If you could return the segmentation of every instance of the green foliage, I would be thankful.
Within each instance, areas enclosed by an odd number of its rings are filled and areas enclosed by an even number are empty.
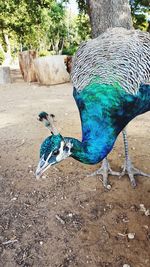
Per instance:
[[[148,21],[147,16],[150,15],[150,5],[149,0],[130,0],[131,12],[132,17],[133,21],[134,28],[144,30],[148,30]]]
[[[76,24],[77,22],[77,27],[78,35],[80,36],[81,40],[85,41],[86,40],[90,38],[91,36],[91,28],[89,19],[88,15],[81,13],[78,16],[77,20]]]
[[[0,3],[1,14],[0,25],[0,39],[1,43],[5,46],[4,33],[7,33],[11,39],[15,40],[18,47],[20,43],[23,47],[37,49],[42,46],[51,45],[52,42],[55,47],[55,39],[57,43],[56,37],[64,36],[65,32],[65,26],[64,20],[65,8],[63,4],[67,1],[65,0],[59,1],[59,3],[55,0],[47,0],[43,1],[35,0],[21,0],[23,1],[15,0],[6,0]]]
[[[88,0],[75,0],[77,1],[80,13],[87,14],[88,12]]]
[[[55,55],[55,51],[41,50],[39,51],[38,52],[38,56],[41,57],[46,56]]]
[[[0,49],[0,64],[1,66],[5,58],[3,53]]]
[[[88,0],[76,0],[79,7],[79,14],[75,16],[66,9],[66,4],[68,0],[6,0],[0,2],[1,17],[0,18],[0,43],[6,53],[8,48],[6,43],[5,34],[9,37],[11,48],[11,53],[15,56],[19,50],[34,49],[38,50],[41,56],[61,53],[70,55],[74,54],[81,42],[90,38],[91,34],[91,30],[88,13]],[[134,27],[146,30],[148,30],[148,23],[145,15],[149,13],[149,0],[130,0],[132,14]],[[0,56],[1,59],[4,55]]]

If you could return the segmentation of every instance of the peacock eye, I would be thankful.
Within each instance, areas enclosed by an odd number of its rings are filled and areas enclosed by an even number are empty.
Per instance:
[[[59,150],[54,150],[53,153],[53,155],[57,156],[59,154]]]
[[[67,151],[67,153],[69,149],[67,145],[65,144],[63,148],[63,150]]]

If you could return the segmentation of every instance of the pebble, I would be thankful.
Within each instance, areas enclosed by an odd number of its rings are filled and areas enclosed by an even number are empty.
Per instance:
[[[133,238],[134,240],[135,234],[135,233],[128,233],[128,238],[132,240]]]
[[[111,189],[111,185],[108,184],[107,187],[108,191],[109,190]]]
[[[145,215],[148,216],[150,216],[150,210],[149,209],[145,211]]]
[[[17,198],[15,197],[10,200],[13,201],[17,200]]]
[[[132,267],[130,265],[126,264],[124,264],[123,267]]]
[[[150,216],[150,210],[145,208],[144,204],[140,204],[140,211],[144,212],[145,216]]]

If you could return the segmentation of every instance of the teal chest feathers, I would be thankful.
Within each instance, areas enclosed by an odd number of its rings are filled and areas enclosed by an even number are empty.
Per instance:
[[[98,84],[94,83],[87,86],[84,90],[79,93],[74,88],[74,97],[78,106],[80,114],[82,126],[82,141],[83,145],[86,144],[86,148],[90,151],[90,157],[89,161],[93,164],[98,162],[102,160],[111,150],[118,135],[127,124],[135,117],[149,110],[150,110],[150,85],[141,85],[139,91],[136,95],[132,95],[126,92],[118,85],[113,86],[104,84]]]

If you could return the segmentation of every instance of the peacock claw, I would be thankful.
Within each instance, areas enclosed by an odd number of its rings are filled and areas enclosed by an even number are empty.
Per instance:
[[[113,175],[120,176],[120,173],[118,172],[113,171],[111,168],[109,163],[108,162],[107,158],[105,158],[102,163],[102,166],[96,171],[89,175],[88,176],[88,177],[91,176],[101,175],[102,176],[102,180],[100,177],[99,179],[103,182],[103,186],[107,189],[109,190],[111,189],[111,185],[108,182],[108,175]]]
[[[124,163],[122,172],[120,173],[120,177],[118,178],[120,178],[125,175],[128,175],[131,183],[132,187],[136,187],[137,184],[136,183],[134,176],[137,175],[143,176],[150,177],[150,174],[145,173],[134,167],[130,159],[124,161],[126,162]]]

